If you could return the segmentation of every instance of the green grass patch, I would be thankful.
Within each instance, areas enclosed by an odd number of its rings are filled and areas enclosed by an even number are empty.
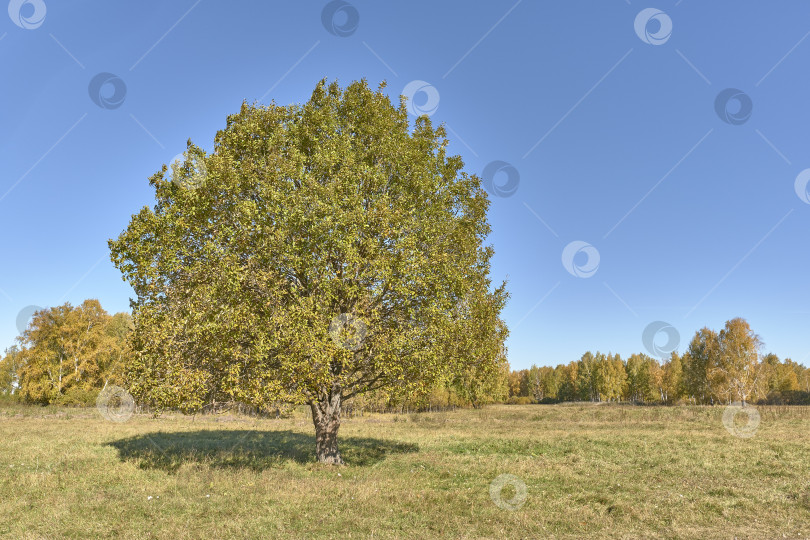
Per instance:
[[[259,537],[568,538],[802,538],[810,536],[810,417],[807,407],[760,407],[761,423],[753,438],[733,437],[722,424],[723,407],[636,407],[621,405],[562,404],[558,405],[494,406],[486,409],[403,415],[367,415],[344,420],[340,435],[346,467],[324,467],[314,462],[314,435],[309,419],[300,410],[293,418],[261,419],[237,416],[136,416],[122,424],[106,421],[94,410],[11,406],[0,409],[0,536],[19,538],[255,538]],[[490,494],[490,484],[505,473],[525,485],[525,500],[513,511],[497,504]],[[520,487],[507,482],[499,494],[507,503],[520,496]]]

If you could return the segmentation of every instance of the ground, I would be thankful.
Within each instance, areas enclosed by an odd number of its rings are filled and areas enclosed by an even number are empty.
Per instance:
[[[734,437],[723,425],[723,407],[653,407],[624,405],[564,404],[560,405],[491,406],[486,409],[404,415],[370,415],[344,419],[340,434],[345,467],[320,466],[314,462],[314,429],[303,411],[288,419],[259,419],[229,415],[195,417],[137,415],[122,424],[106,420],[95,410],[7,406],[0,409],[0,536],[19,538],[277,538],[587,538],[810,538],[810,408],[758,407],[761,421],[752,438]]]

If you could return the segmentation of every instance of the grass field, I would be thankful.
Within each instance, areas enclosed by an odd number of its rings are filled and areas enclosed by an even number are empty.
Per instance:
[[[346,467],[321,467],[313,461],[313,428],[303,412],[290,419],[259,419],[229,415],[200,417],[166,416],[157,419],[137,415],[123,424],[104,420],[95,409],[4,407],[0,414],[0,536],[16,538],[110,537],[137,538],[440,538],[810,538],[810,408],[758,407],[761,421],[752,438],[735,437],[723,426],[723,407],[639,407],[619,405],[566,404],[562,405],[493,406],[485,409],[408,415],[373,415],[344,420],[340,434]],[[499,493],[497,478],[509,480]]]

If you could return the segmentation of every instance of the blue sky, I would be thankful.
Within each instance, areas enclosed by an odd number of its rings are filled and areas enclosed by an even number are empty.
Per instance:
[[[244,100],[285,104],[307,100],[318,79],[388,81],[391,96],[415,87],[411,105],[448,125],[452,151],[463,156],[468,173],[501,170],[492,177],[493,279],[508,278],[512,298],[503,315],[510,327],[509,354],[513,369],[570,362],[589,349],[623,354],[645,351],[643,335],[649,324],[662,321],[678,332],[682,352],[697,328],[707,325],[718,330],[728,318],[743,316],[764,339],[765,349],[810,365],[809,200],[804,170],[809,168],[810,4],[798,1],[767,3],[613,0],[570,2],[378,2],[355,0],[350,3],[186,0],[128,2],[13,0],[0,24],[0,64],[4,70],[0,106],[0,247],[5,255],[0,271],[0,347],[13,344],[19,313],[27,306],[49,306],[96,297],[108,311],[127,310],[131,291],[109,260],[106,239],[119,235],[133,213],[153,201],[147,178],[184,149],[187,138],[210,151],[215,133]],[[673,347],[672,330],[655,332],[648,330],[659,350]],[[100,72],[110,84],[104,86],[91,97],[90,84]]]

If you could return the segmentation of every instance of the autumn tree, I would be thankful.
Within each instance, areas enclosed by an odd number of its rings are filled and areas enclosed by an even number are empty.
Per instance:
[[[764,380],[763,373],[759,365],[759,351],[762,345],[760,338],[751,329],[747,321],[741,318],[735,318],[726,322],[724,329],[720,331],[717,340],[717,354],[713,357],[714,361],[710,363],[707,373],[708,378],[715,393],[725,402],[740,401],[744,404],[758,393],[759,385]]]
[[[538,402],[545,397],[545,393],[543,385],[541,368],[533,364],[529,369],[527,378],[528,394],[535,402]]]
[[[509,393],[509,365],[505,354],[500,354],[494,362],[482,362],[455,373],[455,375],[448,386],[457,396],[466,401],[475,408],[479,408],[484,405],[492,403],[505,401]]]
[[[683,371],[683,382],[686,394],[690,396],[695,400],[702,403],[714,400],[714,396],[709,378],[709,369],[716,363],[719,352],[718,336],[716,332],[705,327],[697,331],[691,342],[688,349],[682,357]]]
[[[13,345],[5,350],[5,353],[2,359],[0,359],[0,395],[12,395],[16,393],[19,387],[19,374],[22,359],[20,355],[21,351],[17,345]]]
[[[681,357],[676,351],[673,351],[668,362],[666,362],[662,368],[663,372],[662,377],[662,401],[669,402],[677,401],[681,396],[683,392],[683,369]]]
[[[324,463],[342,464],[337,442],[341,404],[352,397],[384,387],[400,393],[423,391],[469,370],[486,372],[501,365],[506,329],[499,316],[507,298],[505,283],[493,288],[488,274],[493,249],[483,243],[490,231],[486,216],[489,201],[478,177],[464,173],[461,157],[447,155],[445,128],[434,128],[426,115],[410,125],[403,97],[396,108],[382,90],[372,91],[363,80],[344,88],[321,81],[305,104],[259,106],[244,104],[217,135],[210,155],[189,142],[186,161],[169,175],[166,168],[150,178],[157,203],[140,210],[117,240],[110,241],[112,259],[134,290],[134,361],[127,375],[133,394],[158,408],[175,407],[194,412],[213,400],[234,400],[265,408],[281,402],[309,405],[315,427],[317,460]]]
[[[597,355],[598,359],[596,370],[596,385],[600,400],[607,401],[618,401],[624,395],[627,377],[624,364],[619,355],[608,354],[607,356],[601,355]]]
[[[557,399],[564,401],[573,401],[578,400],[579,392],[576,386],[578,377],[578,364],[575,360],[566,365],[562,364],[555,367],[555,378],[557,382]]]
[[[791,387],[786,389],[789,391],[801,390],[801,383],[802,375],[808,371],[808,368],[800,364],[793,361],[789,358],[785,358],[782,364],[785,368],[789,368],[795,375],[795,379],[796,383],[795,388],[792,382],[793,378],[789,376],[791,382],[787,384]]]
[[[792,363],[793,366],[797,373],[797,378],[800,392],[801,391],[810,393],[810,368],[805,368],[797,363]]]
[[[662,367],[655,358],[650,358],[649,366],[650,380],[650,385],[653,397],[652,401],[665,401],[664,396],[664,371]]]
[[[123,313],[110,316],[94,298],[74,307],[69,303],[35,312],[29,325],[18,339],[20,349],[16,356],[18,367],[20,396],[26,401],[45,404],[60,400],[70,392],[87,393],[102,389],[109,381],[117,381],[128,352],[126,340],[131,322],[128,314]]]
[[[584,400],[596,401],[599,396],[597,388],[597,367],[599,352],[596,356],[588,350],[582,356],[577,364],[577,376],[575,385],[579,395],[579,399]]]
[[[540,395],[539,400],[546,399],[558,399],[559,389],[560,383],[557,370],[555,368],[548,366],[539,368],[540,382]]]
[[[645,402],[653,400],[655,396],[654,392],[655,388],[651,370],[651,363],[655,361],[646,354],[632,354],[628,359],[626,364],[627,384],[627,399],[634,402],[640,401]]]
[[[778,392],[776,393],[789,392],[799,390],[799,375],[801,370],[797,370],[794,364],[790,359],[786,359],[784,363],[781,363],[777,355],[771,353],[763,356],[761,364],[762,373],[765,379],[764,384],[766,393]]]
[[[530,376],[528,368],[512,372],[510,379],[510,396],[517,397],[530,397]]]
[[[524,370],[517,371],[510,371],[508,378],[508,387],[509,397],[516,397],[521,396],[521,387],[524,382]]]

